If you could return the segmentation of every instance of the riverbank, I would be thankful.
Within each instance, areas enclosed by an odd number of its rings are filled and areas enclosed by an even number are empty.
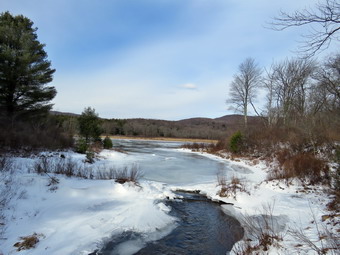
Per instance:
[[[287,180],[276,180],[270,179],[270,173],[276,168],[276,163],[258,159],[234,158],[227,153],[211,154],[181,149],[189,153],[198,153],[222,162],[230,162],[232,171],[226,175],[217,177],[216,184],[205,184],[186,187],[187,190],[198,190],[212,199],[234,204],[234,206],[222,205],[226,213],[240,220],[245,230],[246,234],[243,240],[235,244],[230,254],[236,255],[241,254],[338,254],[340,241],[340,214],[333,211],[328,210],[327,205],[331,200],[327,186],[321,185],[308,186],[295,179]]]
[[[38,255],[42,254],[57,255],[63,254],[82,255],[87,255],[97,250],[113,235],[118,235],[130,230],[152,237],[150,241],[160,239],[175,227],[176,219],[168,214],[169,210],[161,200],[174,197],[170,189],[161,183],[139,180],[138,186],[132,183],[121,184],[103,175],[98,174],[101,170],[110,173],[108,164],[113,161],[124,161],[125,154],[114,151],[104,151],[98,155],[102,158],[93,164],[85,163],[85,155],[69,151],[59,152],[45,152],[25,158],[17,157],[7,158],[7,167],[0,172],[0,201],[6,200],[6,204],[0,208],[0,255],[7,255],[17,254],[24,255]],[[140,249],[140,246],[122,247],[122,254],[133,254],[133,249]],[[65,166],[73,176],[57,174]],[[87,180],[76,176],[88,174]],[[47,169],[39,173],[39,165]]]
[[[223,210],[243,222],[244,226],[252,231],[245,239],[234,246],[232,254],[244,254],[240,250],[247,248],[249,244],[256,246],[263,236],[270,238],[270,245],[258,247],[262,254],[316,254],[316,249],[320,250],[328,246],[328,235],[338,236],[339,222],[337,218],[331,217],[325,207],[329,200],[324,194],[324,187],[320,186],[313,188],[305,187],[296,181],[288,182],[266,179],[272,166],[265,161],[244,159],[232,160],[205,153],[176,148],[176,144],[150,142],[148,146],[143,142],[126,142],[130,149],[127,153],[111,150],[103,150],[94,164],[85,163],[85,155],[72,152],[46,152],[27,158],[13,157],[11,171],[0,171],[1,177],[0,194],[5,194],[10,200],[0,213],[0,253],[8,255],[17,254],[18,247],[13,246],[17,243],[22,244],[25,238],[37,238],[38,242],[28,249],[19,251],[21,255],[36,254],[89,254],[99,248],[114,234],[118,235],[127,231],[135,231],[147,237],[147,241],[156,241],[169,233],[176,225],[176,219],[168,213],[172,210],[161,200],[174,198],[174,189],[199,190],[213,200],[221,200],[235,205],[222,205]],[[144,164],[146,170],[150,170],[148,177],[140,180],[138,186],[131,183],[119,184],[110,178],[110,171],[116,167],[128,167],[137,163]],[[70,177],[52,172],[44,175],[37,166],[38,162],[48,165],[43,162],[52,162],[54,166],[62,162],[73,168],[74,176]],[[121,247],[126,254],[132,254],[146,244],[129,242]],[[184,165],[182,161],[177,161],[180,156],[194,165]],[[160,168],[167,162],[173,162],[170,168]],[[325,254],[336,254],[335,250],[328,249]],[[104,170],[108,175],[97,175]],[[119,146],[124,146],[123,141],[119,141]],[[77,177],[82,174],[88,179]],[[95,179],[99,176],[108,180]],[[175,168],[180,169],[176,171],[168,170]],[[314,246],[305,241],[310,240]],[[218,171],[221,167],[222,173]]]

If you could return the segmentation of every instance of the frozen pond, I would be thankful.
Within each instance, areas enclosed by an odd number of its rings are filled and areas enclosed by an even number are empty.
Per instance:
[[[216,173],[220,170],[230,171],[230,166],[225,162],[211,159],[203,155],[200,155],[196,153],[187,152],[177,149],[184,143],[176,142],[148,141],[139,140],[113,140],[114,149],[118,149],[126,153],[124,160],[124,165],[130,165],[134,163],[138,165],[144,174],[144,179],[178,185],[187,184],[202,183],[216,181]]]

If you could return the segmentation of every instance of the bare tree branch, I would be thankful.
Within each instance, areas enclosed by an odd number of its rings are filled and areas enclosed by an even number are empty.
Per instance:
[[[337,0],[325,0],[324,3],[317,3],[314,10],[305,9],[301,11],[296,11],[291,14],[280,10],[279,16],[274,18],[274,22],[270,22],[271,27],[270,28],[276,31],[281,31],[293,27],[308,26],[309,28],[308,32],[302,36],[304,39],[300,48],[298,51],[307,57],[312,57],[317,53],[328,48],[332,41],[340,41],[338,34],[340,30],[340,2]]]

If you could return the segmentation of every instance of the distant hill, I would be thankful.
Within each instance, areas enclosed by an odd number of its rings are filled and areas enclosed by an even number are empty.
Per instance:
[[[173,121],[149,119],[117,119],[105,120],[103,126],[106,133],[113,135],[126,135],[131,136],[154,137],[165,137],[188,138],[211,139],[219,139],[230,135],[236,131],[243,128],[244,119],[242,115],[227,115],[222,117],[213,119],[211,118],[201,118],[203,117],[185,119],[177,121]],[[260,122],[260,118],[251,116],[248,120],[249,125],[254,125]]]
[[[70,113],[66,112],[54,111],[50,111],[50,114],[55,115],[71,116],[75,116],[76,117],[81,115],[79,114]]]
[[[217,118],[204,118],[200,117],[194,118],[190,118],[177,121],[173,121],[153,119],[133,118],[135,119],[102,119],[102,127],[106,135],[122,135],[142,137],[164,137],[187,138],[212,139],[219,139],[230,135],[236,131],[243,128],[244,119],[242,115],[238,115],[227,115]],[[73,118],[79,116],[78,114],[68,113],[53,111],[52,115],[62,116],[63,121],[69,117]],[[249,116],[248,121],[249,125],[255,125],[261,121],[260,117]],[[75,125],[67,124],[70,126],[75,127]]]

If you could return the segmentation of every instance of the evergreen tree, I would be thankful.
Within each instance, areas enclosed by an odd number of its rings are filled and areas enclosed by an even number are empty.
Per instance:
[[[100,120],[97,113],[96,113],[94,107],[93,109],[90,107],[86,107],[88,108],[85,108],[81,115],[78,119],[79,127],[79,135],[85,138],[86,143],[88,143],[92,140],[90,139],[95,140],[99,139],[102,132],[100,125]]]
[[[15,119],[30,116],[36,116],[49,111],[52,105],[50,102],[56,95],[56,91],[54,87],[45,85],[52,81],[52,76],[56,69],[51,69],[51,63],[47,59],[47,54],[44,49],[44,45],[38,41],[36,32],[38,28],[33,28],[33,22],[29,19],[21,15],[17,16],[13,16],[8,12],[0,14],[0,115],[7,118],[13,122]]]

